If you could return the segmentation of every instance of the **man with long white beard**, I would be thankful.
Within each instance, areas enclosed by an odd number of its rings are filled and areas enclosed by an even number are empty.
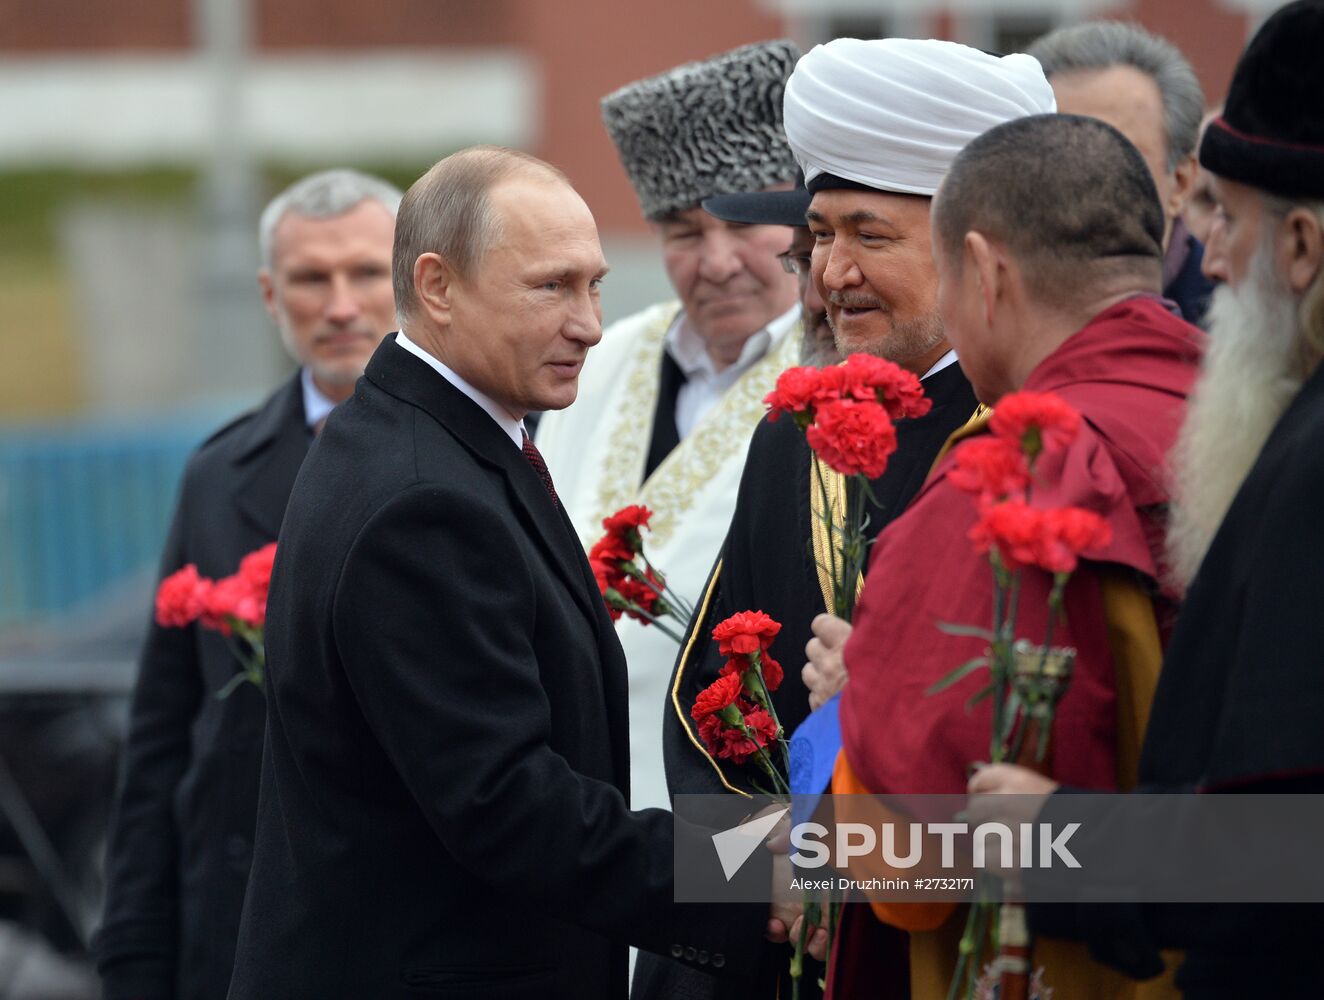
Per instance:
[[[1212,173],[1217,211],[1209,251],[1222,281],[1211,312],[1211,349],[1177,446],[1176,512],[1169,539],[1177,581],[1189,584],[1157,690],[1142,755],[1140,792],[1324,792],[1324,687],[1318,677],[1324,630],[1318,595],[1324,587],[1324,283],[1324,119],[1317,100],[1324,87],[1324,2],[1300,0],[1273,14],[1253,39],[1234,74],[1224,114],[1209,125],[1200,150],[1201,164]],[[1029,912],[1042,933],[1087,939],[1094,955],[1141,979],[1160,969],[1157,947],[1184,946],[1187,957],[1175,980],[1188,999],[1319,996],[1315,935],[1320,907],[1224,905],[1215,907],[1136,906],[1113,912],[1105,930],[1081,906]],[[1040,794],[1057,790],[1053,783],[1020,767],[994,764],[973,776],[970,791]]]

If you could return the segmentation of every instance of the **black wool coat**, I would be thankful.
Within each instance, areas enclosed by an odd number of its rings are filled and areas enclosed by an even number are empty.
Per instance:
[[[1188,591],[1165,656],[1144,740],[1137,793],[1324,794],[1324,685],[1321,681],[1324,618],[1318,607],[1324,587],[1324,369],[1316,370],[1279,420],[1229,508]],[[1174,982],[1190,1000],[1230,1000],[1247,997],[1313,997],[1322,994],[1315,955],[1324,904],[1063,905],[1030,906],[1030,919],[1037,932],[1087,941],[1094,957],[1140,979],[1161,970],[1159,948],[1178,948],[1186,952]]]
[[[95,945],[106,1000],[222,1000],[226,992],[249,866],[256,817],[265,705],[262,693],[247,683],[222,702],[213,696],[236,672],[237,662],[220,635],[197,627],[163,628],[152,621],[147,634],[134,693],[118,798],[109,838],[105,912]],[[290,491],[309,444],[300,381],[296,374],[259,408],[219,430],[189,459],[161,564],[161,577],[194,562],[202,575],[217,578],[235,573],[242,556],[276,539]]]
[[[673,821],[666,811],[629,812],[626,672],[620,645],[573,529],[520,450],[487,413],[391,336],[379,347],[354,395],[332,415],[299,476],[282,530],[268,607],[269,711],[255,853],[230,995],[235,1000],[403,998],[624,998],[627,944],[675,954],[734,974],[752,968],[759,952],[767,905],[739,908],[745,920],[672,902]],[[676,835],[700,849],[710,832],[681,827]]]

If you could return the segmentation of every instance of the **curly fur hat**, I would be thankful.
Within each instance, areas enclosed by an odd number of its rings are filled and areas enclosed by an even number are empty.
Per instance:
[[[684,64],[665,73],[627,85],[601,100],[602,117],[647,218],[653,219],[699,205],[704,198],[725,194],[755,191],[793,179],[797,170],[782,127],[783,87],[801,52],[791,41],[779,40],[747,45],[703,61]]]

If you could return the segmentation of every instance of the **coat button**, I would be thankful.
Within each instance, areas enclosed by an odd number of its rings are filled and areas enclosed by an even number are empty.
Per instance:
[[[724,955],[717,953],[712,956],[711,964],[715,968],[722,968],[725,964],[725,959]]]
[[[688,961],[694,961],[697,956],[697,950],[692,946],[685,949],[684,958]]]
[[[709,963],[709,955],[707,951],[700,950],[697,959],[700,965],[705,965]]]
[[[684,948],[678,944],[672,944],[670,951],[672,958],[680,959],[684,953]]]
[[[235,834],[227,838],[226,845],[227,853],[231,859],[237,860],[247,858],[250,852],[250,846],[248,840],[241,835]]]

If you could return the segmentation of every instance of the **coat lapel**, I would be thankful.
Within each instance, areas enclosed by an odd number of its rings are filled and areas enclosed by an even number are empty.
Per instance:
[[[598,605],[602,603],[583,551],[559,508],[526,458],[486,412],[422,360],[397,347],[393,333],[380,346],[369,363],[367,377],[385,391],[425,410],[454,436],[483,464],[501,470],[514,497],[516,510],[532,537],[536,538],[591,624],[598,626]]]
[[[296,372],[258,411],[245,432],[246,436],[235,458],[234,501],[236,509],[264,535],[272,539],[278,536],[287,503],[300,466],[310,444],[310,437],[304,416],[300,378]]]

